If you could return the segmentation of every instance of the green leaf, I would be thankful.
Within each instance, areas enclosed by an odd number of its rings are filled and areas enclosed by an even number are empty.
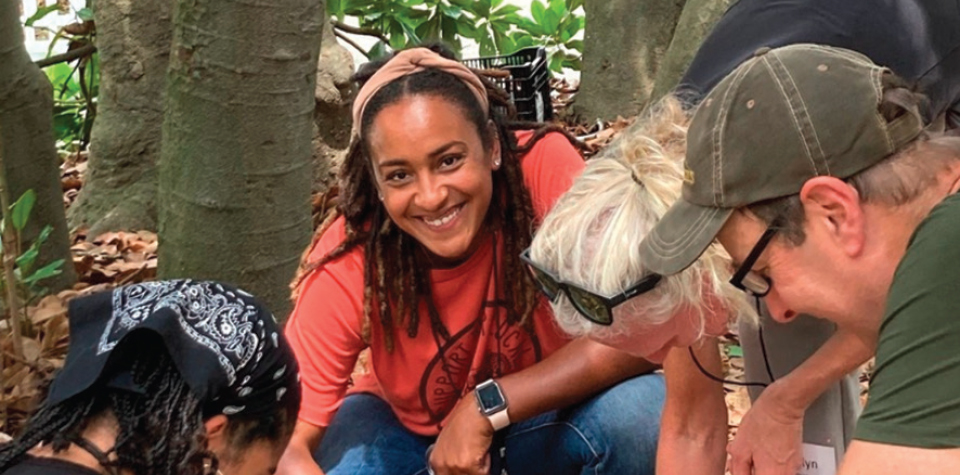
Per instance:
[[[578,51],[578,52],[583,53],[584,45],[583,40],[575,39],[577,40],[572,40],[565,43],[564,44],[567,48]]]
[[[474,0],[449,0],[450,3],[467,11],[475,14],[475,10],[472,9],[475,5]]]
[[[386,44],[380,39],[367,53],[368,59],[374,60],[382,58],[388,55],[389,51]]]
[[[500,55],[506,55],[511,54],[517,51],[516,42],[508,35],[495,33],[495,39],[498,50]]]
[[[15,259],[15,266],[25,272],[29,272],[39,255],[40,246],[35,242],[30,248]]]
[[[54,4],[49,6],[38,8],[37,12],[26,20],[24,25],[27,27],[32,27],[36,21],[38,21],[42,19],[51,13],[59,9],[58,3],[54,2]]]
[[[14,227],[17,231],[22,231],[26,224],[33,207],[36,201],[36,194],[32,189],[28,189],[11,207],[11,220]]]
[[[568,11],[572,12],[576,10],[582,6],[583,2],[583,0],[566,0],[566,7]]]
[[[403,25],[397,21],[391,21],[387,31],[388,31],[389,45],[394,51],[402,49],[407,45],[407,41],[404,30]]]
[[[440,11],[446,16],[451,18],[455,20],[460,18],[463,14],[463,9],[456,5],[448,5],[441,3],[439,6]]]
[[[481,56],[491,56],[496,55],[496,48],[494,44],[493,40],[489,34],[489,32],[481,37],[481,39],[479,43]]]
[[[742,348],[738,345],[731,345],[727,347],[728,357],[732,357],[743,358],[743,352]]]
[[[416,27],[407,22],[401,22],[402,29],[407,37],[407,43],[418,44],[422,41],[416,32]]]
[[[482,34],[480,29],[476,27],[471,23],[463,21],[454,22],[454,31],[461,36],[468,38],[475,39],[478,35]]]
[[[541,25],[544,31],[547,36],[552,36],[556,34],[559,28],[561,17],[552,10],[547,10],[544,14],[543,20],[541,21]]]
[[[521,30],[532,36],[545,36],[549,34],[549,32],[545,32],[542,26],[537,22],[528,18],[523,17],[519,17],[514,24]]]
[[[63,259],[59,259],[41,268],[23,280],[23,284],[30,285],[45,279],[58,275],[62,273],[61,268],[65,262]]]
[[[475,2],[475,9],[474,11],[476,15],[482,18],[487,18],[490,16],[491,6],[491,0],[479,0]]]
[[[546,8],[543,3],[539,0],[534,0],[531,4],[531,11],[534,21],[538,24],[543,24],[545,18]]]
[[[434,39],[439,39],[440,35],[440,26],[438,17],[435,16],[427,21],[420,24],[415,31],[416,35],[423,40]]]
[[[561,65],[563,68],[567,68],[576,71],[582,71],[582,61],[580,57],[575,58],[577,59],[570,59],[566,58],[562,60]]]
[[[491,18],[502,18],[506,19],[513,15],[522,10],[520,7],[513,5],[503,5],[503,6],[491,12]]]
[[[549,10],[554,12],[558,18],[563,18],[568,12],[566,7],[565,0],[549,0]]]
[[[517,50],[535,45],[536,43],[532,36],[524,32],[512,32],[510,35],[514,42]]]
[[[461,43],[457,35],[459,30],[459,25],[465,22],[459,22],[449,17],[443,16],[441,19],[441,38],[444,43],[458,54],[460,54],[462,47]]]
[[[90,8],[83,8],[77,11],[77,15],[81,20],[86,21],[91,21],[95,19],[94,15],[94,11]]]
[[[557,73],[562,72],[562,65],[563,57],[558,54],[554,54],[550,56],[549,66],[549,70]]]

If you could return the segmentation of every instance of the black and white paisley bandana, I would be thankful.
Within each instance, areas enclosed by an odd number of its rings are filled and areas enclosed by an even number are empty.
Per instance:
[[[273,412],[279,402],[300,404],[300,392],[298,367],[293,353],[272,314],[249,293],[220,283],[185,280],[169,280],[135,284],[71,301],[69,310],[70,344],[65,364],[52,383],[46,403],[54,405],[99,385],[138,391],[132,379],[123,373],[111,374],[110,355],[132,332],[146,330],[160,336],[182,376],[204,405],[204,415],[233,414],[255,415]]]

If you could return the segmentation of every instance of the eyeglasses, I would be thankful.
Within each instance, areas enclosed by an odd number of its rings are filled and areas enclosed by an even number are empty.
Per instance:
[[[729,281],[734,286],[739,289],[744,291],[750,295],[758,298],[766,296],[770,291],[772,287],[772,280],[768,277],[753,271],[752,268],[779,229],[779,223],[774,222],[767,228],[751,251]]]
[[[647,275],[634,285],[619,294],[612,296],[603,296],[587,290],[575,284],[563,281],[558,276],[542,267],[531,260],[528,248],[521,253],[520,257],[529,267],[540,289],[550,301],[555,302],[561,293],[565,294],[576,310],[588,320],[599,325],[610,326],[613,322],[612,312],[613,308],[634,297],[640,295],[653,289],[661,279],[661,275],[655,274]]]

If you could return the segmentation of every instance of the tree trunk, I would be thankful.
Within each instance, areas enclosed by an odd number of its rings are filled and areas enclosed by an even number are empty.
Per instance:
[[[19,2],[15,0],[0,0],[0,140],[3,144],[3,169],[10,187],[10,195],[14,201],[28,190],[33,189],[38,197],[30,218],[21,235],[22,249],[26,249],[46,225],[53,226],[53,232],[41,248],[37,268],[59,259],[64,259],[65,263],[59,276],[43,281],[44,286],[54,291],[69,287],[77,279],[72,263],[60,181],[59,163],[53,131],[53,95],[52,87],[44,74],[34,65],[25,48],[23,30],[19,20]]]
[[[97,42],[102,67],[97,117],[92,132],[88,171],[84,185],[69,213],[71,227],[88,226],[90,238],[110,230],[156,230],[156,162],[159,158],[160,150],[165,74],[169,61],[172,30],[171,13],[173,0],[112,0],[96,2]]]
[[[585,120],[590,121],[597,119],[610,120],[620,116],[629,117],[637,114],[649,100],[660,63],[672,40],[675,27],[687,0],[596,0],[583,2],[587,21],[585,29],[582,80],[575,106],[575,112]]]
[[[324,191],[332,181],[335,165],[341,161],[349,145],[351,125],[351,108],[354,89],[350,79],[354,71],[353,55],[337,42],[331,25],[325,15],[321,44],[320,56],[317,68],[317,82],[315,92],[315,99],[313,149],[314,174],[313,191]]]
[[[238,3],[225,0],[178,0],[175,7],[173,42],[167,83],[159,182],[159,274],[161,278],[184,277],[215,279],[235,284],[261,297],[279,317],[290,309],[288,286],[310,237],[311,132],[323,5],[315,0],[280,0]]]
[[[654,102],[674,89],[683,75],[686,71],[703,41],[734,0],[688,0],[679,19],[669,48],[663,58],[656,76],[655,84],[649,103]]]

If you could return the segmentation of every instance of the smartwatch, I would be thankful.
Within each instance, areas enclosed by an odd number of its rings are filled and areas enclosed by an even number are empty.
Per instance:
[[[480,413],[488,418],[495,431],[499,430],[510,425],[510,421],[507,410],[508,404],[506,399],[498,383],[494,380],[490,379],[476,386],[474,393],[476,397]]]

